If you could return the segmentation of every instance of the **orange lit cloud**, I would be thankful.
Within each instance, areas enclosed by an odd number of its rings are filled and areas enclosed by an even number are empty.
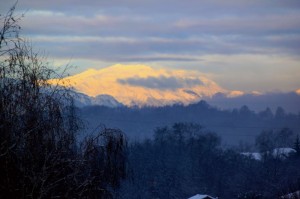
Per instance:
[[[236,91],[230,91],[227,96],[231,98],[236,97],[238,97],[244,95],[244,92],[235,90]]]

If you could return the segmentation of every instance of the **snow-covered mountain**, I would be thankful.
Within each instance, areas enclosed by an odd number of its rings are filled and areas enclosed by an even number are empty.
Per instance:
[[[300,97],[300,89],[289,93],[263,93],[257,92],[245,93],[241,91],[227,90],[223,88],[203,74],[197,71],[157,69],[144,65],[124,65],[119,64],[97,70],[90,69],[75,75],[67,77],[63,81],[51,80],[53,84],[64,82],[64,85],[71,86],[79,93],[76,99],[78,106],[93,105],[102,105],[112,107],[124,105],[129,106],[162,106],[176,104],[182,104],[186,105],[197,102],[205,99],[208,103],[218,107],[227,109],[238,108],[244,105],[248,105],[252,109],[256,111],[260,111],[268,107],[275,110],[279,105],[289,112],[295,112],[299,111]]]
[[[95,97],[91,97],[82,93],[74,92],[70,94],[72,95],[76,106],[81,107],[95,105],[105,106],[110,107],[118,107],[125,106],[116,100],[116,99],[109,95],[99,95]]]
[[[222,88],[213,81],[201,73],[196,71],[178,70],[155,69],[144,65],[122,65],[120,64],[98,70],[90,69],[79,74],[65,78],[68,85],[72,86],[79,92],[95,98],[90,103],[102,103],[107,102],[107,99],[110,98],[109,103],[115,106],[117,101],[127,106],[162,106],[177,103],[189,104],[200,100],[206,97],[210,97],[219,92],[225,93],[229,92]],[[117,100],[113,102],[109,96],[110,96]],[[88,102],[83,96],[83,101]],[[55,79],[51,81],[55,84]],[[100,95],[101,97],[96,97]]]
[[[109,107],[116,107],[125,106],[119,102],[113,97],[109,95],[99,95],[95,97],[90,98],[92,99],[92,104],[97,105],[101,105]]]
[[[92,100],[92,98],[87,95],[84,95],[86,94],[76,92],[72,92],[71,94],[74,100],[75,105],[78,107],[89,106],[93,105]]]

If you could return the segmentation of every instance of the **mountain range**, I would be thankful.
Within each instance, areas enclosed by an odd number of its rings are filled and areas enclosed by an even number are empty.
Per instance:
[[[186,105],[196,103],[201,100],[205,100],[212,105],[224,109],[240,108],[243,105],[248,105],[252,110],[259,111],[269,107],[274,110],[280,105],[289,112],[296,112],[300,111],[300,89],[296,91],[287,93],[276,92],[274,93],[261,93],[257,92],[245,93],[241,91],[228,90],[223,88],[203,74],[197,71],[179,70],[157,69],[144,65],[126,65],[119,64],[97,70],[93,69],[89,69],[81,73],[64,78],[63,81],[51,80],[52,84],[64,82],[64,85],[73,87],[77,94],[75,99],[77,106],[101,105],[111,107],[117,107],[125,105],[130,107],[135,106],[139,107],[148,106],[152,106],[156,107],[177,104],[181,104]]]

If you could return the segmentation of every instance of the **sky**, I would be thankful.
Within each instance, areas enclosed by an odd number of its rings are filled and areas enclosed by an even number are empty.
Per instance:
[[[300,88],[300,0],[294,0],[166,0],[53,0],[49,1],[33,0],[19,0],[17,7],[18,13],[26,13],[21,23],[23,36],[27,37],[37,49],[44,51],[54,66],[69,64],[76,66],[70,73],[74,74],[92,68],[99,69],[116,64],[141,64],[153,67],[174,70],[194,70],[205,74],[224,88],[231,90],[270,92],[277,91],[293,91]],[[0,0],[0,12],[4,14],[14,2],[10,0]]]

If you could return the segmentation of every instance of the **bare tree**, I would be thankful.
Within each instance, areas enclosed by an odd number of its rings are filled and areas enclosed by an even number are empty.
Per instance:
[[[126,141],[121,132],[116,130],[106,130],[100,133],[98,137],[87,139],[84,144],[85,148],[80,148],[76,140],[76,135],[80,127],[73,100],[67,88],[48,83],[51,78],[61,79],[59,75],[50,67],[45,58],[34,51],[31,45],[19,36],[20,27],[18,23],[22,16],[14,16],[15,4],[7,14],[1,17],[0,46],[0,177],[0,198],[102,198],[108,194],[110,188],[117,187],[120,179],[124,177],[125,169],[125,156]],[[104,144],[98,146],[101,139]]]

